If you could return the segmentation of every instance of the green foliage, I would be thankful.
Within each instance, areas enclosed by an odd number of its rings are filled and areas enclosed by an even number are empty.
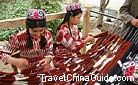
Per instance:
[[[81,24],[78,24],[78,29],[81,31],[83,27],[83,23],[79,23]]]
[[[60,12],[61,10],[60,2],[58,1],[49,1],[51,0],[48,1],[42,0],[43,4],[42,2],[42,7],[41,8],[45,10],[47,13],[47,14],[52,13]]]
[[[29,7],[30,4],[28,2],[21,0],[23,1],[17,0],[15,1],[9,1],[8,3],[6,2],[1,3],[0,5],[1,9],[0,7],[0,13],[1,17],[0,15],[0,20],[9,19],[11,19],[19,17],[24,17],[26,15],[26,11]]]
[[[42,9],[41,8],[41,0],[32,0],[31,4],[32,8]]]
[[[45,12],[46,10],[46,14],[53,13],[55,13],[61,11],[60,2],[59,0],[54,1],[56,0],[51,1],[53,0],[3,0],[2,2],[1,0],[0,8],[1,6],[0,11],[0,20],[11,19],[19,17],[25,17],[26,15],[26,11],[31,8],[40,8],[44,10]],[[12,34],[19,32],[21,30],[26,29],[23,27],[18,27],[14,29],[12,28],[7,28],[3,30],[0,30],[0,36],[3,36],[1,37],[0,37],[0,41],[7,40],[8,40],[8,37]],[[53,33],[53,37],[55,35],[56,29],[60,22],[60,20],[54,20],[56,21],[47,22],[47,29]]]
[[[60,12],[61,10],[60,2],[58,0],[56,1],[48,0],[50,1],[42,0],[41,1],[41,9],[45,10],[47,14]],[[61,22],[61,20],[55,20],[53,21],[47,22],[47,29],[52,32],[53,36],[54,37],[56,33],[56,29],[57,27]]]
[[[58,26],[62,21],[63,20],[55,20],[53,21],[47,22],[47,29],[51,32],[53,33],[53,38],[56,34],[56,30]]]
[[[0,30],[0,34],[1,38],[0,36],[0,41],[4,41],[9,39],[7,38],[12,34],[17,33],[25,28],[22,26],[15,28],[10,28],[2,29]]]

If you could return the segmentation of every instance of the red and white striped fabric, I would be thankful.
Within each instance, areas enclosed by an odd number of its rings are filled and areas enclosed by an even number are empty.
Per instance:
[[[30,58],[43,57],[47,55],[52,55],[52,51],[53,45],[52,40],[52,36],[50,32],[46,30],[44,31],[43,36],[45,36],[45,37],[47,41],[47,45],[46,43],[45,49],[41,49],[39,45],[39,43],[40,39],[38,39],[32,38],[33,43],[33,47],[32,48],[28,48],[26,47],[27,41],[27,35],[26,30],[24,30],[18,33],[19,34],[14,34],[10,36],[8,43],[4,46],[2,51],[0,55],[0,58],[2,58],[2,60],[6,65],[6,61],[8,57],[9,56],[13,53],[17,52],[18,50],[19,52],[20,57]]]
[[[71,29],[71,33],[70,34],[69,28],[65,25],[61,25],[58,29],[57,31],[56,40],[57,47],[55,51],[55,54],[66,54],[66,55],[70,54],[74,55],[75,52],[75,54],[78,53],[81,48],[84,47],[84,41],[80,36],[80,31],[79,31],[77,26],[74,25],[73,29]]]

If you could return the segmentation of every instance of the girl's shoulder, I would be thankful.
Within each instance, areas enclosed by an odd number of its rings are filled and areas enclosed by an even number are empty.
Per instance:
[[[50,31],[46,30],[45,29],[43,35],[45,35],[47,37],[51,37],[52,35],[52,33]]]
[[[60,30],[68,30],[68,26],[63,24],[64,25],[62,25],[57,29]]]
[[[23,30],[21,31],[16,34],[12,34],[9,38],[9,39],[20,40],[25,40],[27,35],[26,34],[26,30]]]
[[[25,36],[26,34],[26,30],[27,29],[23,30],[17,33],[16,35],[19,36]]]
[[[24,30],[23,30],[19,32],[16,34],[15,35],[16,37],[21,38],[25,38],[27,35],[26,29]]]

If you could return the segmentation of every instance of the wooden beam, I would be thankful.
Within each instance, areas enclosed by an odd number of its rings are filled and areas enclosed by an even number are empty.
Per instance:
[[[25,18],[15,18],[17,19],[13,19],[1,20],[0,23],[0,28],[14,27],[16,27],[20,26],[25,25]]]
[[[22,18],[11,19],[3,20],[0,21],[0,28],[14,27],[23,26],[25,25],[25,21],[26,17],[22,17]],[[64,12],[60,12],[58,13],[46,14],[46,21],[50,21],[54,20],[61,19],[64,17],[65,13]]]
[[[58,12],[60,13],[56,13],[48,14],[46,16],[46,21],[51,21],[64,18],[65,14],[65,12]]]

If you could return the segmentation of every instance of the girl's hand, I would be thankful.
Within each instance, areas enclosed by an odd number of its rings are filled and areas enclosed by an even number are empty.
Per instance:
[[[29,63],[27,59],[23,58],[19,58],[9,57],[7,61],[8,63],[13,65],[22,70],[28,68],[29,67]]]
[[[84,41],[85,43],[90,42],[94,42],[94,39],[92,35],[88,35],[85,39]]]
[[[29,67],[29,63],[27,59],[22,58],[18,58],[17,60],[16,67],[22,70],[28,68]]]

